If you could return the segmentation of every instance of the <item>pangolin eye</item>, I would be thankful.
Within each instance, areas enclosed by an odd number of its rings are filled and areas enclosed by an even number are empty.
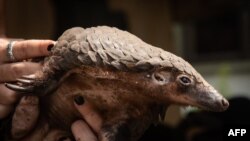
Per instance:
[[[191,83],[191,80],[188,78],[184,76],[185,77],[182,77],[180,78],[183,83],[188,84],[186,83]]]
[[[186,76],[180,76],[179,79],[180,83],[186,86],[191,84],[192,80],[191,82],[191,79]]]

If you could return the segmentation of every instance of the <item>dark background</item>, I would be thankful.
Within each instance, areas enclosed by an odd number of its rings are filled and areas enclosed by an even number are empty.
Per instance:
[[[221,113],[197,112],[193,112],[193,110],[182,110],[177,106],[172,106],[168,111],[165,120],[166,126],[152,126],[146,133],[141,140],[185,140],[190,141],[199,140],[208,141],[225,140],[224,133],[230,128],[249,126],[250,119],[248,115],[250,110],[249,102],[250,94],[250,27],[250,0],[35,0],[0,0],[0,37],[22,38],[27,39],[33,38],[40,39],[55,39],[67,29],[76,26],[80,26],[85,28],[100,25],[114,26],[132,33],[138,36],[146,42],[159,47],[176,54],[189,61],[205,78],[210,83],[227,98],[230,100],[230,108],[227,112]]]

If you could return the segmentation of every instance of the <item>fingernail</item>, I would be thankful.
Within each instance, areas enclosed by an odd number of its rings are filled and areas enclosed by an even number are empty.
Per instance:
[[[48,44],[47,50],[50,51],[51,51],[52,47],[54,47],[54,44],[50,44],[49,46]]]
[[[81,96],[76,96],[74,99],[74,100],[77,105],[81,105],[85,103],[83,102],[85,102],[83,97]]]

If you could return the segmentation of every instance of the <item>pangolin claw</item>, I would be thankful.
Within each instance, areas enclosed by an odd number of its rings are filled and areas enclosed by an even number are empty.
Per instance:
[[[20,78],[23,79],[30,80],[34,80],[36,78],[35,74],[30,74],[32,75],[24,75]]]
[[[34,81],[26,79],[18,78],[20,79],[16,79],[18,83],[19,82],[23,84],[30,84],[34,83]]]
[[[28,86],[30,87],[26,87],[13,84],[7,83],[5,83],[5,86],[10,89],[15,91],[25,93],[29,93],[33,92],[34,88],[35,87]]]

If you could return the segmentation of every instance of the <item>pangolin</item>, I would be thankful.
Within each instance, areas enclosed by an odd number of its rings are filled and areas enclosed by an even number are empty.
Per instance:
[[[50,56],[45,59],[43,69],[28,77],[24,76],[15,84],[6,84],[7,87],[16,91],[39,96],[41,115],[46,121],[50,128],[59,129],[70,134],[70,126],[74,120],[81,118],[79,114],[74,107],[73,102],[74,97],[79,96],[83,96],[86,101],[90,102],[103,119],[103,124],[100,133],[98,133],[98,140],[103,141],[135,141],[140,137],[150,124],[158,122],[160,116],[164,114],[165,110],[170,104],[189,105],[212,111],[223,111],[227,109],[229,105],[228,101],[209,84],[203,78],[188,62],[177,56],[160,48],[155,47],[146,43],[131,33],[112,27],[102,26],[83,29],[80,27],[75,27],[67,30],[60,36],[52,50]],[[36,124],[32,119],[32,124]],[[15,123],[11,126],[15,127]]]

